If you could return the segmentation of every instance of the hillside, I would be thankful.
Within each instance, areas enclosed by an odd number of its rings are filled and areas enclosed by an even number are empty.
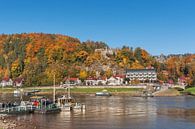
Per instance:
[[[136,69],[149,67],[153,67],[157,69],[158,75],[160,80],[165,81],[171,79],[176,82],[178,77],[183,77],[187,78],[190,84],[194,84],[195,67],[195,55],[190,55],[183,57],[169,57],[163,62],[158,61],[145,50],[141,48],[136,48],[134,49],[124,45],[121,49],[110,49],[107,44],[103,42],[99,42],[91,41],[81,42],[77,39],[72,37],[56,34],[30,33],[25,33],[21,34],[16,34],[8,35],[4,34],[0,35],[0,79],[7,77],[14,79],[20,77],[25,79],[25,85],[29,86],[38,85],[51,85],[53,79],[54,73],[56,77],[56,82],[59,84],[66,77],[78,77],[82,80],[88,77],[109,77],[114,74],[123,74],[125,69],[130,68]],[[165,73],[161,72],[165,70]]]

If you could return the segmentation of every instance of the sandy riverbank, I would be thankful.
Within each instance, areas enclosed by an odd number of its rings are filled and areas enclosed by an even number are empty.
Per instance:
[[[17,120],[15,116],[11,116],[2,114],[0,114],[0,129],[35,129],[37,128],[35,123],[34,123],[31,121],[23,120],[19,119],[21,120]]]
[[[162,97],[165,96],[165,97],[172,96],[181,96],[182,95],[178,90],[174,89],[167,89],[165,90],[159,91],[155,93],[154,92],[154,96]]]

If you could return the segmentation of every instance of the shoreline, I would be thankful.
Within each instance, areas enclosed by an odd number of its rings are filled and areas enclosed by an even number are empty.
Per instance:
[[[95,87],[90,86],[86,87],[82,86],[73,86],[75,87],[70,87],[70,89],[71,93],[76,94],[95,94],[97,92],[101,92],[102,90],[106,90],[111,93],[114,94],[126,94],[139,93],[137,92],[141,93],[143,90],[143,88],[141,87],[128,87],[122,86],[124,87],[118,86],[110,87],[112,86],[107,87],[101,86],[102,87],[98,86],[100,87],[94,86]],[[42,94],[47,93],[45,94],[52,93],[53,93],[53,86],[49,86],[51,87],[26,87],[22,88],[24,93],[25,92],[26,92],[34,90],[34,89],[39,90],[41,91],[36,93],[37,94]],[[1,88],[0,91],[0,93],[13,93],[16,88]],[[67,89],[66,89],[62,87],[56,87],[55,90],[56,88],[56,93],[63,93],[67,92]]]
[[[12,115],[10,115],[0,114],[0,129],[35,129],[37,128],[35,123],[33,123],[32,121],[24,120],[20,120],[22,119],[18,120],[17,121],[16,116]]]
[[[144,86],[71,86],[70,88],[71,94],[86,95],[92,96],[95,95],[96,92],[101,92],[102,90],[106,90],[112,94],[114,96],[127,96],[138,97],[142,97],[143,95]],[[188,91],[188,89],[183,91],[179,91],[175,89],[167,89],[167,91],[162,91],[162,92],[157,94],[155,93],[154,92],[154,97],[157,96],[157,97],[170,96],[175,96],[190,95],[194,96],[194,94]],[[32,90],[35,89],[41,90],[40,92],[36,93],[37,95],[48,94],[53,94],[53,86],[42,87],[40,86],[38,87],[26,87],[22,88],[24,92],[27,92]],[[0,88],[0,94],[7,93],[13,93],[13,91],[17,88]],[[56,94],[62,94],[67,93],[67,89],[57,86],[56,87]]]

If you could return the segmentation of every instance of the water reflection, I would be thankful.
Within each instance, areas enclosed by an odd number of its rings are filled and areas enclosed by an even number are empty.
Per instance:
[[[75,95],[75,98],[80,102],[86,104],[86,110],[81,111],[79,110],[62,112],[58,114],[52,114],[46,115],[34,114],[30,115],[18,116],[17,119],[26,120],[37,124],[37,128],[44,129],[54,129],[52,128],[59,129],[63,128],[72,129],[87,129],[85,128],[94,129],[127,129],[155,129],[157,128],[162,129],[183,128],[187,127],[190,129],[195,127],[195,101],[194,97],[163,97],[145,98],[139,97],[117,96],[106,97],[86,96],[81,96]],[[1,100],[5,100],[4,96],[5,97],[10,99],[13,97],[7,97],[10,95],[5,95],[1,96]]]

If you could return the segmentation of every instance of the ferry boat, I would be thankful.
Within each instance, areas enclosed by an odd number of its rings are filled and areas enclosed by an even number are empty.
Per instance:
[[[43,96],[34,96],[30,98],[32,103],[33,103],[34,108],[35,106],[34,113],[48,114],[46,113],[57,113],[61,111],[60,108],[59,109],[55,103],[51,101],[47,98]]]
[[[76,101],[73,97],[69,96],[66,96],[64,95],[62,96],[57,99],[57,106],[63,111],[68,111],[78,109],[80,110],[85,109],[85,105],[77,102]]]
[[[28,96],[35,95],[35,93],[42,91],[40,90],[35,89],[33,90],[24,92],[24,95]]]
[[[154,97],[152,93],[152,92],[147,91],[143,91],[142,97]]]
[[[21,91],[18,89],[16,89],[16,91],[15,89],[13,93],[14,97],[18,97],[21,96]]]
[[[68,88],[68,95],[64,95],[62,96],[57,99],[57,106],[63,111],[67,111],[74,110],[78,109],[76,110],[81,110],[85,109],[85,105],[77,102],[76,101],[70,94],[70,84],[66,84],[68,85],[68,87],[64,87],[65,89]]]
[[[101,91],[103,92],[96,92],[96,94],[94,95],[99,96],[111,96],[111,93],[106,90]]]

